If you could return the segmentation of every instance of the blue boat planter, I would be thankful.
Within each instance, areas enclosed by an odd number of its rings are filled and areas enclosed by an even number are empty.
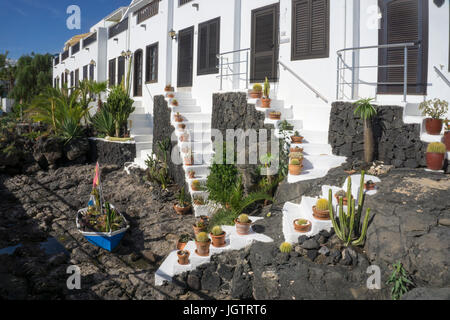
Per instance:
[[[79,217],[87,212],[88,208],[85,208],[78,211],[76,219],[76,224],[78,229],[83,236],[91,243],[110,252],[116,248],[129,228],[129,224],[125,218],[120,212],[116,210],[116,212],[120,214],[126,225],[127,226],[117,231],[111,232],[90,232],[82,231],[81,226],[79,223]],[[114,206],[111,205],[111,208],[115,209]]]

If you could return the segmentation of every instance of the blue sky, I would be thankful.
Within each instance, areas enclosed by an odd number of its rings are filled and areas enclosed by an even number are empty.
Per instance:
[[[121,6],[128,6],[131,0],[0,0],[0,52],[3,53],[8,49],[10,58],[16,59],[25,54],[29,54],[34,51],[36,53],[49,53],[53,54],[61,51],[65,42],[73,36],[82,33],[88,32],[90,27],[116,9]],[[78,5],[81,10],[81,30],[69,30],[66,25],[66,21],[70,15],[65,12],[70,5]]]

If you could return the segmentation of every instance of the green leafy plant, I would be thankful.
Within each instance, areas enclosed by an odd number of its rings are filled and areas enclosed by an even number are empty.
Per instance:
[[[290,253],[292,250],[292,246],[291,244],[287,242],[283,242],[280,246],[280,252],[285,253]]]
[[[279,125],[279,129],[285,131],[292,131],[294,128],[295,127],[286,120],[283,120]]]
[[[391,275],[386,284],[391,284],[392,286],[391,292],[391,296],[393,300],[399,300],[408,290],[414,286],[413,282],[410,279],[408,275],[401,262],[396,262],[398,263],[393,264],[393,271]]]
[[[364,204],[364,183],[365,171],[362,171],[359,191],[358,204],[357,208],[355,208],[355,199],[352,198],[351,191],[351,177],[348,178],[347,185],[347,213],[344,212],[343,197],[339,198],[338,211],[338,218],[336,219],[333,212],[332,197],[332,191],[330,188],[329,193],[328,208],[330,212],[330,216],[335,232],[339,239],[343,241],[346,247],[350,245],[359,246],[364,244],[368,226],[370,214],[370,208],[367,209],[365,218],[361,226],[361,216]]]
[[[178,206],[182,208],[184,208],[190,205],[189,199],[186,197],[185,188],[186,187],[182,187],[178,195]]]
[[[363,120],[364,130],[364,159],[367,164],[373,161],[374,146],[372,122],[372,118],[378,113],[371,103],[375,99],[371,98],[365,98],[367,99],[362,99],[355,102],[355,107],[354,114],[359,116]]]
[[[444,144],[440,142],[431,142],[427,147],[427,152],[430,153],[439,153],[443,154],[447,153],[445,144]]]
[[[419,105],[419,110],[423,111],[421,115],[429,117],[433,119],[441,119],[443,115],[445,115],[448,111],[448,102],[444,100],[441,100],[436,98],[436,99],[423,102]]]
[[[126,133],[127,121],[131,113],[133,113],[135,109],[133,106],[134,101],[132,100],[124,90],[122,86],[115,86],[111,88],[106,104],[103,107],[111,114],[114,120],[115,128],[115,137],[121,137],[121,133]]]
[[[103,108],[102,108],[93,116],[90,119],[90,121],[94,127],[97,132],[104,135],[112,137],[115,135],[115,124],[113,116],[107,109]]]

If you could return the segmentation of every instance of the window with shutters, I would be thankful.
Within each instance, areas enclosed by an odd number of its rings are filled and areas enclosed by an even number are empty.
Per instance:
[[[79,69],[76,69],[75,72],[75,87],[78,88],[79,84]]]
[[[115,85],[116,69],[116,59],[111,59],[109,62],[109,87],[111,87]]]
[[[123,80],[124,82],[125,73],[125,57],[121,56],[119,57],[118,58],[118,84],[121,84]]]
[[[202,75],[218,73],[218,69],[217,67],[219,62],[217,56],[220,52],[220,17],[206,22],[199,25],[198,40],[198,67],[197,74]]]
[[[89,68],[90,68],[89,71],[89,79],[93,81],[94,79],[94,66],[92,63]]]
[[[83,80],[87,80],[88,78],[88,65],[85,65],[83,68]]]
[[[146,61],[145,78],[147,83],[154,83],[158,82],[158,43],[156,43],[146,47]]]
[[[329,0],[292,0],[292,45],[291,60],[301,60],[321,58],[325,58],[329,57],[329,23],[330,17]]]

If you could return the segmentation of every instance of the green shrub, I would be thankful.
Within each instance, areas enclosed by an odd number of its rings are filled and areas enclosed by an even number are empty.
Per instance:
[[[410,279],[408,275],[401,262],[396,262],[398,263],[393,264],[393,271],[391,275],[386,284],[393,284],[391,291],[391,296],[393,300],[399,300],[408,290],[414,286],[413,282]]]
[[[421,110],[423,116],[427,116],[434,119],[439,119],[448,112],[448,102],[443,100],[437,99],[436,97],[436,99],[423,102],[419,105],[419,110]]]
[[[101,134],[112,137],[115,135],[115,125],[113,116],[106,108],[102,108],[101,110],[97,112],[94,116],[90,118],[90,120],[96,131]]]
[[[121,137],[121,132],[126,132],[127,121],[130,115],[134,112],[135,108],[133,106],[134,101],[129,97],[127,93],[121,85],[112,87],[108,97],[107,101],[103,107],[111,114],[114,120],[115,128],[115,137]]]

